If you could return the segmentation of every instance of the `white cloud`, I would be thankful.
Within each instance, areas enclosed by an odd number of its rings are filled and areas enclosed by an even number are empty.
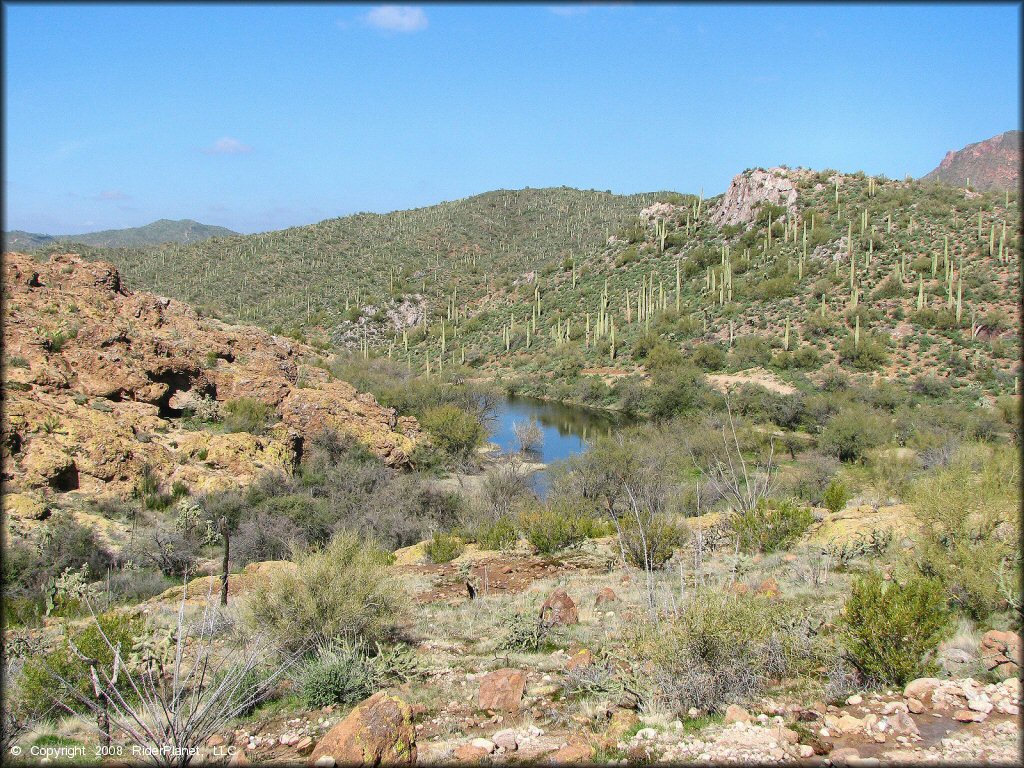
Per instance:
[[[202,148],[202,152],[206,154],[244,154],[252,152],[253,148],[249,145],[243,143],[231,137],[222,137],[215,142],[211,146]]]
[[[422,8],[411,6],[386,5],[373,8],[364,18],[365,22],[371,26],[386,31],[408,33],[424,30],[428,25],[428,19]]]

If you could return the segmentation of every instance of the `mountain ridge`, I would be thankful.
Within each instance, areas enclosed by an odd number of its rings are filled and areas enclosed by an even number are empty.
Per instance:
[[[921,181],[936,181],[959,187],[970,185],[973,189],[985,191],[992,190],[1015,190],[1019,184],[1021,159],[1021,131],[1014,129],[984,140],[967,145],[959,150],[949,150],[938,166],[922,177]]]
[[[53,235],[14,230],[4,233],[4,250],[31,250],[57,243],[80,243],[96,247],[123,247],[157,245],[170,242],[183,243],[195,242],[214,237],[226,237],[239,234],[232,230],[219,226],[203,224],[191,219],[174,220],[163,218],[139,227],[105,230],[79,234]]]

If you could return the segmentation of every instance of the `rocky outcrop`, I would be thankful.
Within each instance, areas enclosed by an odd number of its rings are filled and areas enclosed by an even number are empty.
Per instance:
[[[734,177],[724,196],[715,206],[711,212],[711,220],[718,227],[729,225],[747,225],[756,218],[759,207],[766,202],[785,208],[793,216],[797,215],[797,202],[798,196],[796,178],[801,172],[783,168],[772,168],[767,170],[761,169],[748,170]]]
[[[356,439],[391,466],[404,465],[421,436],[415,419],[404,418],[314,365],[315,351],[306,345],[251,327],[232,326],[200,317],[185,304],[148,293],[129,291],[112,265],[63,254],[41,264],[22,254],[5,254],[4,367],[5,420],[3,437],[4,479],[13,489],[128,494],[147,465],[161,483],[183,482],[195,493],[246,484],[265,470],[288,471],[300,457],[303,442],[327,426]],[[242,397],[259,400],[269,408],[274,424],[260,434],[184,430],[180,417],[198,406],[211,408]]]
[[[963,188],[969,182],[972,188],[980,190],[1014,190],[1018,187],[1021,161],[1021,130],[1012,130],[986,140],[968,145],[958,151],[948,151],[938,167],[922,177],[921,181],[935,181]]]
[[[1019,676],[1021,666],[1024,661],[1020,634],[1006,631],[990,630],[983,635],[980,646],[981,658],[987,670],[994,670],[1003,677]]]
[[[411,710],[408,704],[401,699],[383,692],[378,692],[360,704],[343,720],[331,729],[317,745],[308,759],[309,765],[326,766],[340,765],[351,766],[405,765],[411,766],[416,764],[417,754],[415,731]]]

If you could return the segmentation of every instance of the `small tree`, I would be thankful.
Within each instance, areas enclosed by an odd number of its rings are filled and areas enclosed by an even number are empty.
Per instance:
[[[531,420],[527,422],[517,422],[513,423],[512,430],[518,444],[520,453],[538,453],[543,446],[544,438],[543,432],[535,420]]]

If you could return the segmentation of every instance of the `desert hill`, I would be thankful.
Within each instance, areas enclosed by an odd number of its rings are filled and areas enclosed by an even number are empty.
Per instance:
[[[227,228],[204,224],[189,219],[176,220],[161,219],[140,227],[100,231],[73,235],[53,235],[32,233],[16,230],[4,233],[5,249],[24,252],[48,246],[56,246],[62,243],[78,243],[98,247],[126,247],[156,245],[167,243],[190,243],[214,237],[226,237],[238,234]]]

